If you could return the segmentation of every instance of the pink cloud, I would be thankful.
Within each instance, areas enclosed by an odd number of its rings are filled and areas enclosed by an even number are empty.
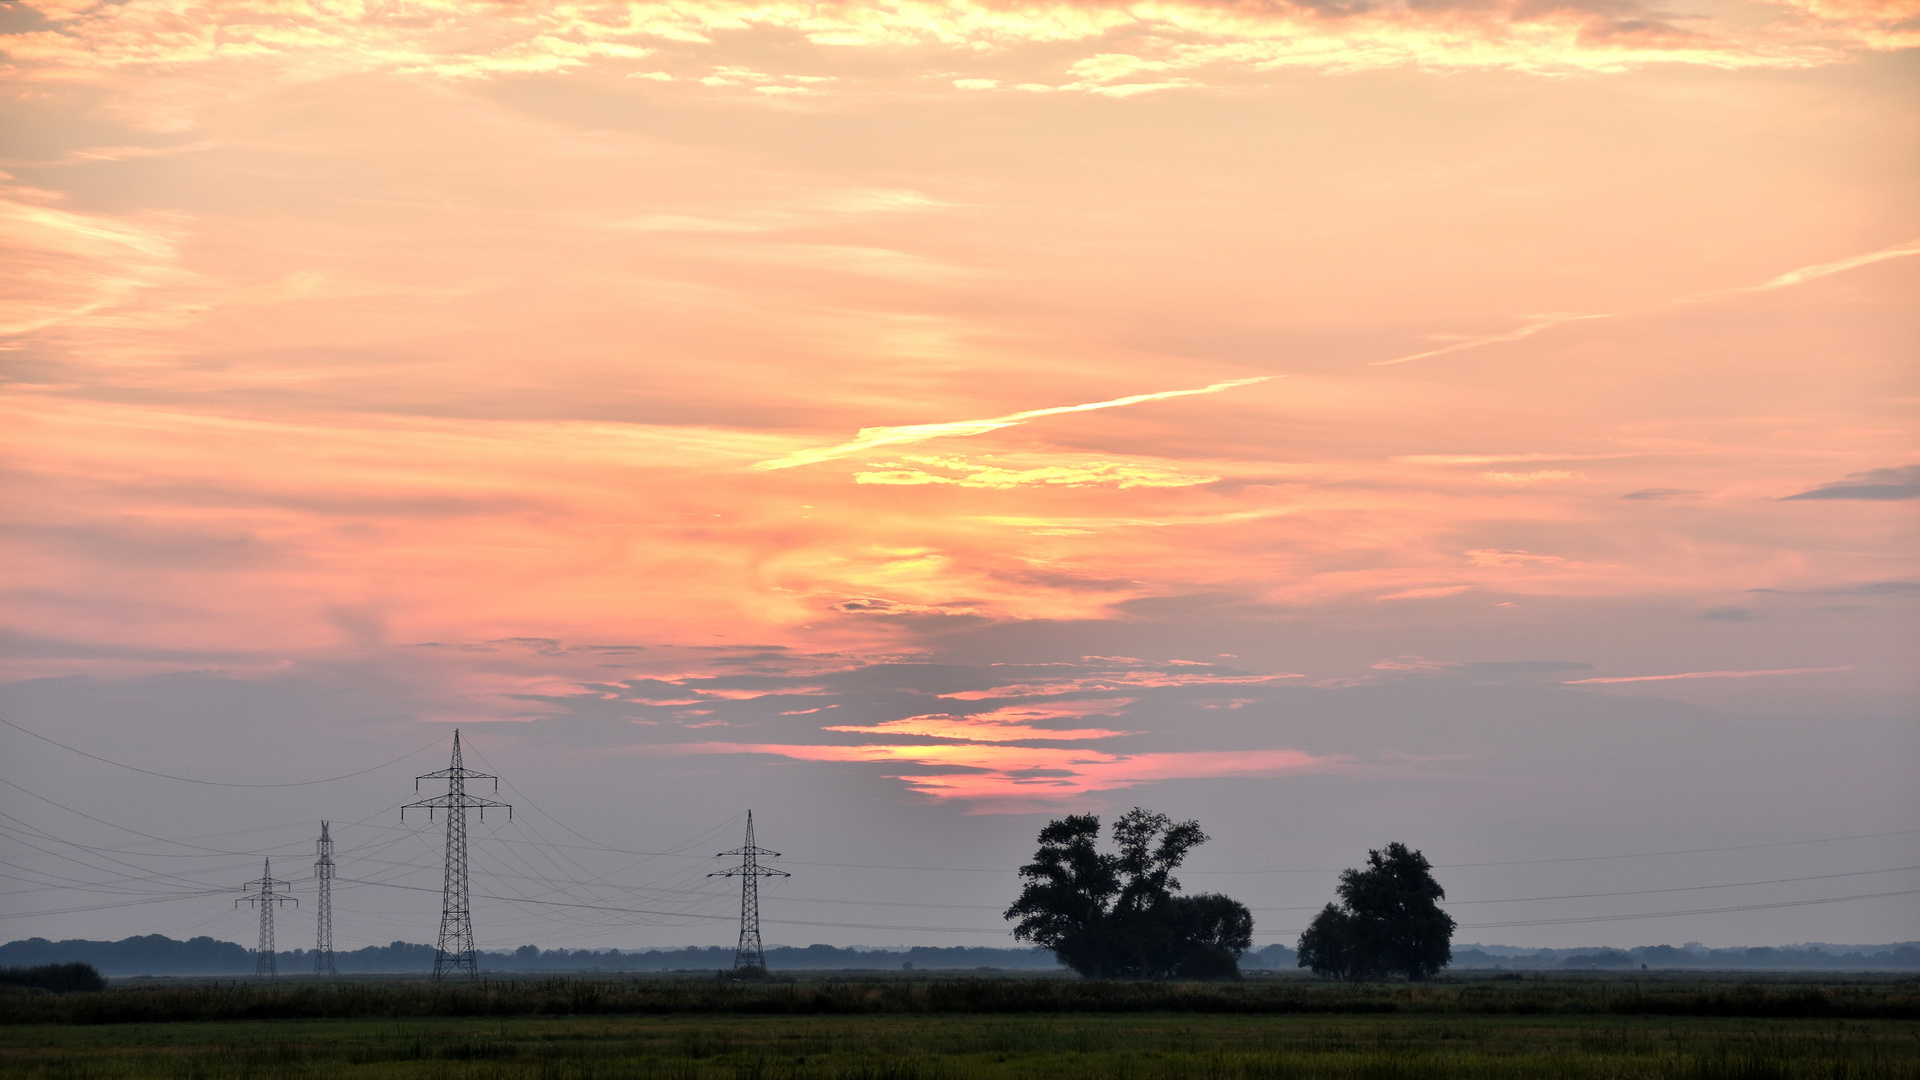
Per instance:
[[[1305,677],[1298,673],[1255,675],[1178,674],[1144,671],[1092,676],[1068,676],[995,686],[984,690],[964,691],[940,695],[945,699],[970,701],[996,698],[1042,696],[1084,692],[1100,692],[1138,688],[1161,688],[1206,685],[1267,685]]]
[[[1087,740],[1117,737],[1131,732],[1097,728],[1057,729],[1031,726],[1036,722],[1053,719],[1075,718],[1091,715],[1113,715],[1133,703],[1133,698],[1079,700],[1048,705],[1010,706],[987,712],[968,714],[935,713],[905,718],[870,726],[832,726],[822,730],[841,732],[918,735],[981,742],[1009,742],[1021,740]]]
[[[966,772],[922,774],[888,774],[916,791],[942,800],[1065,800],[1093,792],[1119,789],[1162,780],[1242,776],[1272,776],[1339,769],[1351,760],[1341,755],[1320,757],[1302,751],[1281,749],[1246,751],[1189,751],[1123,755],[1084,749],[970,744],[829,746],[823,745],[723,743],[675,744],[653,749],[668,754],[768,754],[802,761],[888,763],[961,768]]]
[[[1469,584],[1457,584],[1459,585],[1431,586],[1400,590],[1380,596],[1378,600],[1431,599],[1449,597],[1474,587]]]

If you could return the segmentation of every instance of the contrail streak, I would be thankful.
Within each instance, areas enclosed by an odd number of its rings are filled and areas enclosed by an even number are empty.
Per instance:
[[[878,447],[915,443],[937,438],[975,435],[1018,425],[1032,419],[1054,415],[1099,410],[1180,397],[1213,393],[1265,381],[1278,376],[1264,376],[1219,382],[1202,388],[1166,391],[1134,395],[1104,401],[1023,411],[994,418],[901,426],[861,428],[853,440],[834,446],[794,451],[779,457],[755,463],[752,468],[757,471],[779,470],[852,456]]]
[[[1886,260],[1920,254],[1920,238],[1873,252],[1833,262],[1803,267],[1783,274],[1763,284],[1725,291],[1725,293],[1763,291],[1781,288],[1847,271]],[[1702,299],[1722,294],[1706,294]]]
[[[1523,339],[1544,330],[1571,322],[1598,319],[1613,318],[1611,313],[1595,314],[1554,314],[1511,331],[1464,340],[1442,347],[1388,360],[1373,362],[1372,366],[1386,366],[1424,359],[1487,345]]]
[[[1682,297],[1651,308],[1639,309],[1641,313],[1700,303],[1735,295],[1780,289],[1896,258],[1920,255],[1920,240],[1914,240],[1868,253],[1826,263],[1809,265],[1785,273],[1762,283],[1723,289]],[[1535,321],[1507,332],[1476,337],[1428,350],[1391,359],[1372,362],[1370,366],[1389,366],[1448,354],[1488,345],[1524,339],[1545,330],[1572,322],[1622,317],[1636,312],[1588,314],[1557,314],[1537,316]]]

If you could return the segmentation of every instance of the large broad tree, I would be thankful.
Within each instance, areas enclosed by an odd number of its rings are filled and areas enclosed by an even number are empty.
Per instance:
[[[1402,974],[1412,981],[1424,981],[1451,962],[1450,940],[1457,923],[1437,905],[1446,895],[1432,875],[1430,862],[1418,851],[1394,842],[1383,851],[1370,850],[1367,868],[1343,870],[1337,891],[1341,905],[1327,904],[1298,940],[1299,965],[1333,978],[1358,980],[1377,979],[1389,974]]]
[[[1168,816],[1136,808],[1113,823],[1114,852],[1099,850],[1101,823],[1096,815],[1077,815],[1049,822],[1040,834],[1035,861],[1021,868],[1024,890],[1005,915],[1019,921],[1014,936],[1051,949],[1060,960],[1084,976],[1112,978],[1236,978],[1238,956],[1251,946],[1252,916],[1243,904],[1218,894],[1179,896],[1180,884],[1172,875],[1191,850],[1208,839],[1195,821],[1175,823]]]

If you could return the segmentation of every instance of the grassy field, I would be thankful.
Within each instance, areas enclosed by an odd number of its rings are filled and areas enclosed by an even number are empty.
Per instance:
[[[976,1078],[1557,1077],[1920,1078],[1920,985],[1913,980],[1724,979],[1690,978],[1464,981],[1427,986],[1345,987],[1296,980],[1220,986],[1109,984],[1059,980],[821,978],[747,986],[696,980],[524,980],[450,992],[409,980],[325,985],[187,984],[117,987],[99,995],[11,995],[0,999],[0,1076],[70,1078],[409,1077],[567,1080],[616,1077],[972,1080]],[[172,1019],[127,1019],[161,1011]]]

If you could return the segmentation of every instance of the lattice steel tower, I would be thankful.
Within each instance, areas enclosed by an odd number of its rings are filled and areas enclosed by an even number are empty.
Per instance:
[[[242,903],[251,903],[259,909],[259,942],[256,954],[256,974],[272,977],[277,974],[274,922],[274,912],[278,905],[288,902],[298,903],[297,899],[276,889],[290,889],[290,883],[271,877],[270,858],[265,861],[262,878],[245,884],[243,888],[248,894],[235,900],[236,907]]]
[[[717,857],[741,857],[739,866],[707,875],[742,878],[741,923],[733,970],[738,974],[764,974],[766,966],[759,925],[758,882],[761,877],[791,877],[787,873],[758,864],[761,857],[779,857],[780,853],[755,846],[752,812],[748,810],[745,841],[742,848],[720,853]]]
[[[445,779],[449,788],[446,794],[403,805],[402,820],[406,808],[428,808],[431,816],[434,809],[448,809],[443,886],[443,905],[433,975],[438,981],[451,972],[463,972],[470,978],[478,977],[477,956],[469,907],[466,812],[469,808],[483,809],[490,807],[507,807],[511,819],[512,805],[465,793],[467,780],[493,780],[497,794],[498,777],[463,768],[459,731],[455,729],[450,768],[416,777],[416,792],[422,779]]]
[[[336,870],[328,822],[322,820],[320,836],[316,842],[317,858],[314,869],[317,886],[317,934],[314,958],[314,970],[316,974],[337,975],[334,951],[331,918],[331,884]]]

